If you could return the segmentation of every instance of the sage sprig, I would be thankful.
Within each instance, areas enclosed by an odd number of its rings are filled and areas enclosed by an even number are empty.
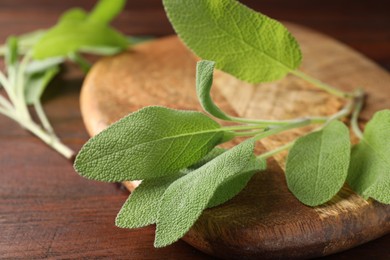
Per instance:
[[[125,0],[100,0],[90,14],[78,8],[69,10],[62,15],[56,25],[48,30],[40,30],[17,37],[9,37],[6,44],[0,47],[0,54],[4,55],[6,69],[6,73],[0,72],[0,83],[9,98],[0,95],[0,113],[12,119],[28,130],[69,160],[73,157],[74,152],[59,140],[46,116],[41,103],[41,98],[46,88],[60,70],[60,65],[67,59],[75,61],[86,73],[91,65],[78,53],[85,52],[102,55],[110,55],[126,49],[128,45],[128,39],[107,24],[124,8]],[[30,114],[28,106],[33,106],[40,122],[35,122]]]
[[[188,231],[205,209],[224,203],[239,193],[246,185],[254,174],[259,174],[266,169],[265,160],[283,151],[289,151],[286,168],[286,176],[289,189],[302,203],[313,207],[330,201],[339,191],[347,180],[353,189],[365,198],[370,197],[383,203],[389,203],[389,188],[390,164],[388,159],[390,135],[390,114],[388,110],[378,112],[367,126],[363,134],[359,128],[357,120],[364,103],[364,94],[361,88],[349,94],[309,76],[298,70],[302,58],[298,43],[282,24],[252,10],[233,0],[162,0],[169,18],[174,28],[186,45],[202,59],[196,66],[196,91],[200,104],[206,113],[223,121],[228,125],[218,123],[200,112],[175,110],[161,107],[147,107],[133,113],[115,123],[86,143],[76,158],[75,168],[81,175],[94,180],[111,181],[142,180],[141,184],[130,196],[117,216],[116,223],[118,227],[133,228],[156,223],[155,247],[161,247],[174,243]],[[289,120],[266,120],[235,117],[227,114],[213,102],[210,93],[212,89],[214,66],[246,81],[256,83],[279,79],[289,73],[308,81],[313,85],[331,94],[345,99],[345,106],[333,115],[321,117],[310,116]],[[290,130],[316,123],[318,129],[275,149],[258,155],[254,155],[254,147],[258,140]],[[353,133],[361,140],[359,144],[351,148],[349,129],[343,121],[347,121],[350,114]],[[238,137],[248,138],[227,151],[217,146]]]

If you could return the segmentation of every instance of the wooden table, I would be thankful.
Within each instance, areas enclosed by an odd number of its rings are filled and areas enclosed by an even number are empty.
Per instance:
[[[89,181],[77,176],[70,163],[6,117],[0,116],[0,258],[10,259],[17,258],[35,259],[50,258],[116,258],[141,259],[212,259],[181,241],[169,247],[161,249],[153,249],[154,227],[135,230],[125,230],[114,227],[114,221],[116,214],[129,194],[117,185]],[[363,0],[358,2],[350,0],[330,0],[323,2],[304,0],[275,0],[271,1],[242,1],[272,17],[302,24],[332,36],[356,49],[377,62],[390,71],[390,17],[386,0]],[[81,120],[78,102],[79,91],[82,83],[82,76],[70,67],[50,86],[45,97],[45,109],[57,132],[64,142],[75,150],[79,149],[88,138]],[[4,41],[9,34],[17,34],[52,25],[62,11],[72,6],[91,7],[94,1],[90,0],[79,1],[75,0],[62,1],[42,0],[0,0],[0,40]],[[160,0],[144,0],[142,1],[129,1],[126,11],[114,22],[115,26],[125,33],[135,35],[169,35],[173,32],[165,17]],[[342,253],[326,258],[331,259],[367,258],[385,259],[390,257],[390,234],[374,241]]]

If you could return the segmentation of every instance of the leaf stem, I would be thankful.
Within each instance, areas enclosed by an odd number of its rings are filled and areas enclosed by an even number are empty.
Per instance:
[[[225,126],[221,128],[222,130],[227,131],[238,131],[249,130],[264,129],[268,127],[264,125],[238,125],[236,126]]]
[[[261,160],[262,159],[267,159],[283,151],[288,150],[295,144],[295,140],[291,142],[290,142],[275,149],[264,153],[258,156],[257,155],[257,159]]]
[[[312,124],[313,123],[323,123],[327,121],[329,119],[326,117],[315,117],[299,118],[288,120],[264,120],[250,119],[235,117],[229,117],[233,122],[242,123],[246,123],[260,125],[268,126],[271,125],[287,125],[293,123],[300,122],[304,120],[310,120]]]
[[[83,71],[84,73],[88,73],[92,66],[90,63],[79,54],[75,52],[73,52],[68,54],[68,58],[72,61],[78,64]]]
[[[338,97],[345,98],[349,99],[354,98],[354,94],[342,91],[331,86],[317,79],[312,77],[301,71],[297,70],[291,70],[290,72],[294,75],[312,84],[318,88]]]
[[[57,137],[43,109],[42,105],[40,101],[36,101],[34,104],[34,107],[40,121],[41,121],[42,125],[49,134],[54,137],[57,138]]]
[[[299,122],[291,123],[291,124],[278,127],[270,128],[270,130],[268,130],[253,137],[257,140],[257,141],[266,137],[285,131],[296,128],[302,127],[311,124],[311,120],[310,119],[306,119]]]
[[[30,120],[31,118],[30,113],[29,113],[25,99],[25,92],[24,94],[25,88],[25,71],[27,64],[30,60],[32,52],[28,52],[23,58],[18,68],[15,73],[16,73],[16,87],[15,91],[17,99],[17,104],[14,105],[18,107],[18,110],[25,118]]]
[[[352,113],[351,122],[351,126],[353,131],[358,138],[361,139],[363,138],[363,134],[359,126],[358,121],[359,115],[362,109],[364,101],[364,92],[362,89],[358,89],[356,92],[354,101],[355,105],[354,109]]]
[[[65,145],[57,138],[46,132],[38,125],[34,122],[30,120],[20,120],[19,123],[28,130],[39,138],[56,151],[65,157],[65,158],[70,159],[74,156],[74,151]]]
[[[254,136],[265,131],[266,131],[266,127],[265,129],[254,131],[237,132],[234,132],[234,137],[243,137]]]

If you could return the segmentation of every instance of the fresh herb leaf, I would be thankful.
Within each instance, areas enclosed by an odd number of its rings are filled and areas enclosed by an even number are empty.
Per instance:
[[[41,72],[43,72],[46,70],[50,70],[55,67],[57,67],[62,63],[66,60],[65,59],[61,57],[53,57],[55,58],[50,58],[42,60],[34,60],[27,64],[26,68],[25,69],[25,73],[30,75],[33,74]]]
[[[362,141],[352,148],[351,162],[347,180],[348,184],[359,194],[366,199],[370,197],[382,203],[390,204],[390,128],[390,110],[383,110],[376,113],[366,126]]]
[[[40,101],[42,95],[45,89],[49,83],[59,71],[59,67],[55,65],[55,67],[50,68],[43,71],[32,74],[27,78],[26,86],[25,91],[25,101],[28,105],[32,105]]]
[[[234,197],[244,189],[250,180],[256,172],[261,171],[266,169],[266,160],[253,159],[247,167],[239,174],[230,178],[225,180],[215,191],[214,195],[210,200],[207,206],[209,208],[218,206],[228,201]]]
[[[7,68],[13,68],[15,64],[18,60],[18,40],[16,37],[10,36],[7,40],[7,46],[5,54],[5,61]]]
[[[159,178],[148,180],[144,180],[131,194],[122,207],[116,218],[116,226],[123,228],[137,228],[156,223],[158,210],[162,196],[171,183],[184,175],[184,173],[179,173]]]
[[[216,147],[196,164],[175,174],[159,178],[142,181],[140,185],[133,191],[123,206],[116,218],[116,226],[123,228],[134,228],[141,227],[156,223],[160,201],[165,191],[172,183],[186,174],[195,170],[225,152],[225,149]]]
[[[213,75],[215,63],[216,62],[204,60],[197,63],[196,74],[196,91],[198,99],[203,109],[210,114],[217,118],[225,120],[230,121],[230,117],[217,107],[213,101],[210,95],[210,91],[212,86],[213,80]]]
[[[113,1],[101,0],[91,14],[89,15],[80,9],[73,9],[67,12],[62,16],[57,25],[45,33],[34,46],[33,51],[34,58],[38,59],[42,59],[59,56],[65,56],[71,53],[79,51],[81,49],[87,50],[91,48],[109,48],[116,49],[120,51],[127,48],[128,42],[126,37],[112,28],[107,23],[123,8],[124,2],[117,0]]]
[[[97,180],[113,182],[129,180],[139,180],[155,178],[174,173],[197,162],[216,146],[224,137],[224,130],[214,121],[201,113],[192,111],[180,111],[156,106],[144,108],[127,116],[88,141],[81,150],[76,159],[75,168],[83,177]]]
[[[290,151],[287,159],[286,168],[286,173],[287,183],[290,190],[302,203],[311,206],[316,206],[326,202],[332,198],[341,188],[345,181],[348,171],[350,156],[350,147],[349,130],[341,121],[333,121],[321,130],[316,132],[311,133],[298,139]]]
[[[199,217],[204,209],[208,206],[216,191],[221,184],[235,176],[242,174],[246,169],[252,165],[254,159],[253,152],[255,142],[253,138],[245,141],[214,159],[196,170],[179,179],[169,186],[162,198],[158,214],[155,244],[156,247],[162,247],[170,244],[176,241],[186,233]]]
[[[253,83],[265,82],[279,79],[298,67],[301,62],[301,53],[298,43],[282,24],[266,16],[254,11],[234,0],[221,0],[217,1],[201,0],[163,0],[165,9],[174,29],[187,46],[203,59],[216,61],[216,67],[233,75],[240,79]]]
[[[88,20],[92,22],[99,23],[107,24],[111,22],[122,10],[126,4],[126,0],[100,0],[95,6],[93,10],[91,12],[88,18]]]

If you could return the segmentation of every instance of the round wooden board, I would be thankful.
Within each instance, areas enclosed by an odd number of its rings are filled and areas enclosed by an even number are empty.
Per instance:
[[[193,246],[209,254],[225,258],[247,259],[264,258],[305,258],[326,255],[345,250],[389,233],[390,229],[390,207],[371,200],[366,201],[352,192],[346,187],[326,205],[314,208],[304,206],[288,191],[283,172],[285,153],[268,162],[268,171],[256,174],[246,188],[236,197],[224,205],[205,211],[193,227],[183,239]],[[180,109],[200,110],[195,93],[195,74],[196,58],[182,44],[176,37],[172,36],[135,46],[129,52],[99,61],[90,72],[84,84],[81,95],[81,108],[85,124],[90,134],[95,135],[116,120],[144,106],[159,105]],[[273,119],[284,119],[312,115],[328,115],[334,113],[343,106],[343,101],[322,92],[294,76],[289,76],[279,81],[255,86],[239,81],[228,75],[218,71],[215,76],[213,95],[217,103],[230,114],[254,118]],[[360,119],[363,125],[378,110],[390,107],[390,76],[383,70],[364,57],[345,46],[325,36],[296,25],[286,24],[301,44],[304,59],[301,69],[307,73],[341,89],[350,91],[354,88],[363,86],[368,94],[366,106]],[[256,147],[257,152],[271,149],[311,129],[307,128],[264,140]],[[137,183],[125,183],[131,191]]]

